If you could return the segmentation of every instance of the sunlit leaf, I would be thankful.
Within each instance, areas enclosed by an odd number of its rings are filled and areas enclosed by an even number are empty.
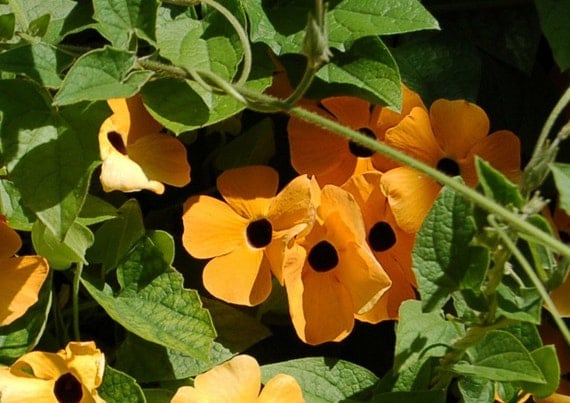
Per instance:
[[[98,393],[102,399],[109,402],[145,403],[146,400],[141,388],[132,377],[127,374],[110,367],[106,366],[104,371],[103,382],[98,389]]]

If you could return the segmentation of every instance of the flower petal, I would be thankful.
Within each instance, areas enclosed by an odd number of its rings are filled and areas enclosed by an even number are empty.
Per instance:
[[[60,350],[57,354],[63,358],[72,372],[78,379],[83,386],[89,390],[91,394],[102,384],[103,376],[105,365],[105,358],[102,352],[96,346],[94,342],[90,341],[86,342],[70,342],[64,350]]]
[[[133,192],[145,189],[161,195],[165,189],[163,184],[157,181],[148,178],[141,167],[126,156],[114,150],[102,163],[100,179],[104,192],[110,192],[114,190],[119,190],[125,192]]]
[[[113,112],[111,118],[116,131],[122,134],[126,133],[125,144],[128,146],[140,138],[150,134],[159,133],[163,126],[155,120],[149,113],[144,106],[141,95],[138,94],[129,98],[122,98],[108,99],[107,102]]]
[[[331,97],[323,99],[320,101],[324,108],[334,116],[342,124],[356,130],[370,126],[370,110],[371,104],[367,101],[360,98],[349,96],[339,96],[337,97]]]
[[[430,108],[430,115],[431,123],[435,137],[447,156],[452,158],[457,161],[465,157],[471,148],[486,137],[489,131],[489,120],[484,110],[475,104],[462,100],[456,100],[452,101],[444,99],[439,99],[434,102]]]
[[[193,256],[197,258],[210,258],[226,254],[246,244],[246,229],[248,221],[240,216],[225,203],[217,199],[207,196],[195,196],[190,198],[184,203],[183,224],[184,228],[182,242],[186,250]]]
[[[387,197],[391,208],[398,226],[408,233],[414,233],[418,232],[424,220],[432,206],[441,188],[439,184],[420,172],[408,167],[399,167],[386,172],[381,179],[381,185],[384,193]]]
[[[468,186],[475,186],[478,182],[474,162],[474,156],[476,155],[488,162],[496,169],[501,172],[509,179],[515,183],[518,183],[521,177],[521,163],[520,140],[515,134],[509,131],[503,130],[495,132],[481,140],[471,149],[465,161],[461,163],[462,176]]]
[[[251,306],[257,305],[264,301],[269,296],[272,287],[270,266],[268,261],[264,258],[263,250],[257,249],[244,245],[225,255],[214,258],[204,267],[203,278],[204,285],[209,292],[216,297],[230,303]]]
[[[268,218],[271,222],[273,226],[273,230],[279,232],[288,230],[302,224],[309,226],[314,221],[316,208],[313,204],[312,190],[313,186],[312,181],[305,174],[292,180],[288,185],[284,187],[272,201],[269,207]]]
[[[419,107],[427,111],[427,110],[419,94],[409,89],[406,85],[402,84],[402,107],[400,112],[397,112],[385,107],[378,108],[378,113],[375,120],[382,135],[379,139],[383,140],[385,132],[392,127],[396,126],[401,120],[411,112],[414,107]]]
[[[266,383],[259,396],[258,403],[304,403],[304,399],[302,394],[302,390],[296,380],[292,376],[284,374],[278,374]]]
[[[199,391],[193,387],[189,386],[182,386],[184,387],[179,387],[175,394],[170,401],[170,403],[209,403],[210,401],[206,395],[203,392]]]
[[[161,182],[178,187],[182,187],[190,182],[190,167],[187,160],[186,150],[183,144],[177,139],[172,136],[165,134],[158,133],[145,136],[135,142],[127,146],[127,150],[129,158],[139,165],[149,179]]]
[[[32,401],[38,403],[56,403],[56,399],[53,395],[55,380],[48,380],[38,379],[28,376],[18,376],[13,374],[8,367],[0,368],[0,394],[3,403],[23,403]]]
[[[17,251],[21,248],[22,244],[21,238],[16,231],[9,227],[5,221],[3,216],[0,216],[0,235],[0,259],[8,258],[16,254]]]
[[[321,203],[318,210],[319,216],[328,223],[326,225],[331,227],[330,232],[332,237],[334,237],[333,244],[340,244],[351,242],[361,245],[366,245],[366,236],[364,224],[359,206],[353,196],[348,192],[337,186],[331,185],[327,185],[322,189],[321,196]],[[334,216],[335,220],[328,219]]]
[[[0,259],[0,265],[2,272],[2,280],[0,283],[0,326],[8,325],[21,316],[38,300],[38,294],[43,284],[47,277],[49,270],[48,264],[46,260],[39,256],[25,256]]]
[[[432,131],[428,114],[423,108],[416,107],[396,126],[390,129],[386,132],[385,139],[386,143],[426,163],[435,167],[437,163],[444,155],[444,153],[438,144]]]
[[[370,310],[361,314],[356,314],[355,316],[358,320],[374,324],[384,320],[399,320],[399,309],[402,302],[409,299],[415,299],[416,297],[414,289],[409,281],[403,281],[401,275],[392,275],[392,273],[388,273],[391,279],[393,279],[391,287],[387,290]]]
[[[272,199],[276,194],[279,180],[278,174],[273,168],[266,166],[248,166],[228,170],[222,173],[217,180],[217,187],[223,197],[230,206],[239,214],[243,217],[250,219],[265,218]]]
[[[194,388],[208,398],[207,402],[226,403],[249,403],[257,401],[260,389],[261,381],[261,372],[258,363],[253,357],[246,355],[238,355],[222,365],[217,366],[205,373],[197,376],[194,381]]]

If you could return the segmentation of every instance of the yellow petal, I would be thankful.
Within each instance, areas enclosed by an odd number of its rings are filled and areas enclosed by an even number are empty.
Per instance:
[[[3,216],[0,216],[0,235],[0,259],[7,258],[13,256],[21,248],[22,244],[20,237],[17,232],[8,226]]]
[[[177,139],[172,136],[165,134],[158,133],[145,136],[135,142],[127,146],[128,156],[142,168],[145,174],[149,179],[175,186],[182,187],[190,182],[190,167],[187,160],[186,150],[183,144]]]
[[[374,324],[384,320],[395,320],[399,319],[399,309],[402,302],[409,299],[415,299],[415,291],[409,281],[404,280],[402,276],[389,276],[393,279],[391,287],[387,290],[370,310],[364,313],[354,315],[358,320]]]
[[[205,373],[197,376],[194,381],[194,388],[207,397],[209,402],[224,403],[249,403],[256,402],[259,394],[261,383],[261,372],[258,363],[253,357],[246,355],[238,355],[222,365],[217,366]]]
[[[246,243],[246,229],[248,221],[240,216],[225,203],[217,199],[207,196],[195,196],[188,199],[184,205],[183,222],[184,230],[182,238],[182,242],[186,250],[193,256],[200,259],[209,258],[226,254]]]
[[[244,245],[225,255],[213,259],[204,267],[203,278],[204,285],[209,292],[216,297],[230,303],[251,306],[257,305],[264,301],[269,295],[272,287],[270,266],[268,261],[264,258],[263,250],[256,250]]]
[[[292,376],[284,374],[278,374],[269,381],[263,388],[258,400],[259,403],[303,403],[304,401],[301,388],[297,382]]]
[[[296,227],[300,224],[311,225],[315,218],[316,208],[313,204],[312,190],[313,186],[310,179],[305,174],[294,179],[284,188],[279,193],[272,201],[269,207],[268,218],[272,223],[274,231],[279,232],[285,231]]]
[[[452,101],[444,99],[439,99],[434,102],[430,109],[430,115],[431,123],[435,137],[447,156],[451,157],[456,161],[465,157],[471,148],[480,141],[486,137],[489,131],[489,120],[483,109],[472,103],[462,100],[456,100]]]
[[[127,137],[125,139],[125,144],[129,145],[145,135],[157,133],[162,129],[162,125],[155,120],[148,112],[144,106],[141,96],[138,94],[132,97],[112,99],[106,100],[113,112],[111,118],[116,131],[120,133],[125,133]]]
[[[94,342],[90,341],[86,342],[70,342],[64,350],[60,350],[57,354],[65,360],[69,369],[88,390],[93,391],[102,384],[103,376],[105,365],[105,359],[103,354],[96,346]]]
[[[14,375],[8,367],[0,368],[0,394],[2,403],[26,403],[30,402],[39,403],[58,403],[53,393],[55,380],[44,380],[31,377],[26,377]]]
[[[391,170],[384,174],[381,179],[381,185],[384,193],[387,197],[391,208],[399,227],[409,233],[414,233],[418,232],[424,220],[432,206],[441,188],[440,185],[425,175],[408,167],[400,167]]]
[[[278,180],[278,174],[273,168],[266,166],[248,166],[229,170],[224,172],[218,177],[217,182],[218,189],[227,203],[243,217],[254,219],[266,217],[268,209],[272,199],[277,194]]]
[[[390,128],[395,126],[406,116],[410,113],[413,108],[418,107],[427,110],[419,94],[409,89],[406,85],[402,84],[402,107],[400,112],[397,112],[385,107],[378,108],[379,112],[376,119],[377,124],[382,135],[379,139],[383,140],[385,132]]]
[[[47,261],[43,258],[38,256],[25,256],[0,259],[0,269],[2,272],[2,280],[0,283],[0,326],[8,325],[21,316],[38,300],[38,294],[48,274],[49,269]]]
[[[386,132],[385,139],[386,143],[426,163],[435,167],[440,158],[444,157],[444,153],[436,141],[430,123],[429,117],[426,111],[422,108],[416,107],[396,126],[390,129]]]
[[[184,386],[180,387],[170,401],[170,403],[215,403],[210,399],[203,393],[190,386]]]
[[[108,117],[102,124],[99,131],[98,138],[100,154],[102,160],[106,159],[112,154],[116,152],[126,155],[127,151],[126,145],[128,131],[122,131],[117,127],[112,119]]]
[[[332,185],[328,185],[322,188],[321,197],[321,203],[319,207],[318,213],[325,221],[329,221],[327,225],[331,225],[331,236],[334,238],[333,243],[338,244],[353,241],[357,244],[364,245],[366,242],[365,238],[366,234],[361,212],[359,207],[354,198],[350,193],[337,186]],[[334,215],[339,220],[328,220],[329,217]]]
[[[159,182],[148,178],[141,167],[127,156],[113,150],[102,163],[100,179],[104,191],[109,192],[115,190],[119,190],[125,192],[133,192],[145,189],[161,195],[164,191],[164,185]]]

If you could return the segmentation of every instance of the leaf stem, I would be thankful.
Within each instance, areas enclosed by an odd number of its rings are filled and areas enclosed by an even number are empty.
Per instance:
[[[79,321],[79,309],[80,311],[79,302],[79,294],[80,282],[83,269],[83,262],[78,262],[75,267],[74,272],[72,294],[73,322],[73,332],[74,340],[79,341],[81,340],[80,334]]]
[[[548,293],[540,280],[527,260],[517,247],[514,242],[500,225],[493,215],[489,216],[489,221],[501,238],[504,244],[518,261],[523,269],[537,289],[551,313],[561,332],[567,343],[570,345],[570,333]]]

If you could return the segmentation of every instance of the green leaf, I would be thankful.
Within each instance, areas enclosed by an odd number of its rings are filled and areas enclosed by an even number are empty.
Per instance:
[[[15,15],[12,13],[0,15],[0,39],[10,39],[13,37],[15,28]]]
[[[188,82],[167,78],[149,81],[142,89],[141,92],[145,105],[152,116],[165,127],[177,135],[183,132],[188,131],[203,126],[207,121],[209,112],[209,108],[201,97]]]
[[[402,392],[402,391],[377,394],[371,401],[371,403],[414,403],[422,401],[433,403],[446,403],[446,390],[432,390],[430,391],[418,391]]]
[[[432,357],[426,360],[412,362],[402,370],[393,367],[376,385],[374,395],[382,394],[390,392],[428,391],[431,387],[432,379],[439,364],[439,358]]]
[[[541,399],[549,396],[555,392],[558,387],[560,380],[560,366],[556,352],[556,348],[552,345],[547,345],[530,352],[534,361],[540,368],[546,380],[546,384],[527,383],[525,382],[521,383],[522,389],[533,394],[533,397]]]
[[[532,351],[542,347],[542,340],[536,325],[526,322],[518,322],[501,330],[508,332],[517,338],[523,345],[528,351]]]
[[[158,4],[158,0],[93,0],[94,14],[93,16],[99,23],[96,27],[99,32],[112,43],[114,47],[127,49],[134,34],[154,45],[155,40],[155,29]]]
[[[81,105],[81,109],[72,108],[55,111],[46,103],[47,94],[41,92],[32,83],[22,80],[0,80],[0,108],[3,112],[2,127],[2,155],[13,183],[20,193],[23,202],[59,239],[63,239],[67,231],[78,216],[87,192],[91,175],[98,162],[98,150],[96,133],[102,118],[96,105]],[[82,126],[76,125],[75,118],[68,119],[68,113],[73,114],[82,120]]]
[[[98,389],[98,393],[102,399],[108,402],[143,403],[147,402],[141,388],[132,377],[122,372],[107,366],[106,365],[104,373],[102,385]]]
[[[53,105],[65,105],[84,101],[105,100],[111,98],[129,97],[137,93],[144,84],[154,74],[149,71],[132,71],[136,61],[136,55],[125,51],[109,47],[97,49],[84,54],[75,62],[64,79],[60,89],[54,98]]]
[[[494,384],[490,380],[469,376],[471,377],[460,377],[458,381],[458,388],[465,403],[491,403],[495,402],[495,395]]]
[[[343,51],[355,40],[368,36],[396,34],[426,29],[439,29],[437,21],[427,12],[420,2],[413,0],[337,0],[329,3],[329,8],[326,17],[329,35],[329,46]],[[260,2],[256,0],[244,0],[243,4],[250,20],[250,37],[253,42],[264,42],[278,55],[289,53],[299,53],[302,48],[305,27],[308,13],[313,11],[312,3],[301,0],[294,0],[270,2]]]
[[[266,383],[275,376],[280,373],[292,375],[302,388],[303,396],[307,402],[339,402],[366,391],[372,387],[378,379],[372,372],[355,364],[343,360],[320,357],[310,357],[272,364],[262,366],[262,382]]]
[[[38,17],[31,21],[28,27],[28,33],[33,36],[39,37],[43,37],[46,33],[51,19],[51,14],[45,14]]]
[[[169,403],[176,392],[166,389],[148,389],[144,388],[143,391],[147,403]]]
[[[39,42],[33,44],[21,46],[8,50],[0,54],[0,70],[24,74],[46,87],[58,88],[62,81],[60,77],[60,73],[69,66],[72,61],[72,57],[68,54],[61,51],[45,43]]]
[[[497,287],[497,316],[515,320],[539,324],[541,319],[542,298],[539,292],[534,288],[522,288],[513,281],[506,280]]]
[[[567,70],[570,66],[570,49],[567,47],[570,40],[570,28],[567,23],[567,17],[570,13],[570,4],[564,1],[550,0],[536,0],[535,5],[538,11],[542,30],[548,41],[553,52],[556,61],[562,71]]]
[[[476,49],[468,42],[457,37],[442,33],[432,34],[422,34],[411,37],[415,39],[406,41],[391,50],[394,57],[399,67],[402,80],[409,87],[420,94],[423,101],[427,105],[440,98],[453,99],[464,99],[475,102],[477,98],[481,76],[481,61]]]
[[[5,180],[0,180],[0,211],[6,216],[11,228],[24,231],[31,231],[32,226],[36,219],[34,214],[22,202],[20,193],[11,181]]]
[[[550,166],[559,195],[559,206],[568,214],[570,214],[570,164],[562,163],[554,163],[550,165]]]
[[[37,221],[32,228],[32,240],[34,248],[38,254],[44,257],[48,260],[50,267],[57,270],[61,270],[69,268],[73,263],[80,263],[89,264],[85,258],[85,252],[94,243],[94,236],[90,229],[83,225],[76,222],[73,223],[65,235],[63,241],[59,240],[41,221]]]
[[[52,276],[49,275],[42,287],[38,295],[38,301],[28,309],[26,313],[9,325],[0,327],[0,363],[6,365],[10,365],[24,354],[32,350],[37,344],[44,331],[48,317],[52,302]]]
[[[203,360],[195,357],[145,340],[131,333],[127,333],[125,340],[118,348],[116,354],[116,360],[114,364],[116,368],[133,376],[138,382],[143,383],[184,379],[198,375],[230,359],[234,355],[220,343],[214,342],[209,355],[209,360]]]
[[[261,165],[266,164],[275,155],[275,145],[273,120],[266,118],[255,124],[255,125],[239,134],[236,138],[224,146],[220,148],[215,162],[216,168],[223,171],[229,169],[249,165]]]
[[[366,37],[357,40],[347,49],[346,53],[336,52],[330,62],[321,68],[315,76],[329,84],[343,85],[344,95],[356,95],[366,99],[372,103],[386,105],[394,109],[399,110],[401,106],[402,91],[398,67],[389,50],[378,37]]]
[[[117,210],[114,206],[102,199],[90,194],[88,194],[83,205],[78,218],[77,217],[77,222],[87,226],[103,222],[115,218],[117,215]]]
[[[528,351],[517,338],[505,331],[493,330],[485,334],[485,335],[476,346],[470,348],[466,351],[470,357],[470,362],[460,362],[451,366],[452,370],[459,374],[467,376],[473,376],[501,382],[516,382],[525,381],[534,383],[545,384],[546,382],[540,369],[537,365]]]
[[[150,230],[146,234],[153,243],[161,252],[164,260],[167,264],[172,265],[174,261],[175,253],[175,244],[173,236],[167,232],[162,230]]]
[[[184,289],[182,276],[164,260],[162,253],[148,237],[143,237],[132,249],[117,269],[118,289],[95,278],[92,273],[86,273],[81,282],[93,297],[105,310],[109,316],[128,330],[147,340],[203,360],[208,360],[212,342],[216,335],[210,316],[203,307],[196,291]]]
[[[95,233],[95,242],[88,252],[87,256],[89,263],[103,263],[103,271],[108,271],[117,267],[120,262],[137,242],[144,236],[145,230],[142,218],[142,213],[136,199],[131,199],[126,202],[117,210],[115,218],[104,223]]]
[[[185,68],[210,70],[228,80],[233,78],[241,61],[243,52],[234,32],[228,30],[228,22],[216,13],[207,14],[202,20],[197,20],[191,17],[186,13],[179,14],[174,17],[169,9],[161,8],[157,22],[157,44],[160,54],[174,64]],[[235,1],[230,1],[229,4],[235,15],[240,15]]]
[[[420,301],[410,300],[403,303],[400,308],[400,321],[396,329],[396,340],[394,364],[394,369],[396,373],[400,373],[413,366],[417,367],[419,363],[425,361],[431,357],[442,357],[449,351],[452,341],[460,336],[458,328],[453,324],[444,320],[442,313],[436,312],[422,313],[422,304]]]
[[[505,207],[514,207],[521,210],[525,202],[518,187],[507,179],[502,173],[494,168],[487,162],[476,156],[475,160],[475,164],[480,184],[485,195]]]
[[[472,217],[472,205],[451,189],[444,186],[418,234],[413,251],[413,268],[417,277],[424,310],[428,311],[442,307],[449,298],[452,292],[462,289],[478,290],[484,278],[489,262],[489,251],[483,247],[471,245],[472,238],[475,233],[475,228]]]

